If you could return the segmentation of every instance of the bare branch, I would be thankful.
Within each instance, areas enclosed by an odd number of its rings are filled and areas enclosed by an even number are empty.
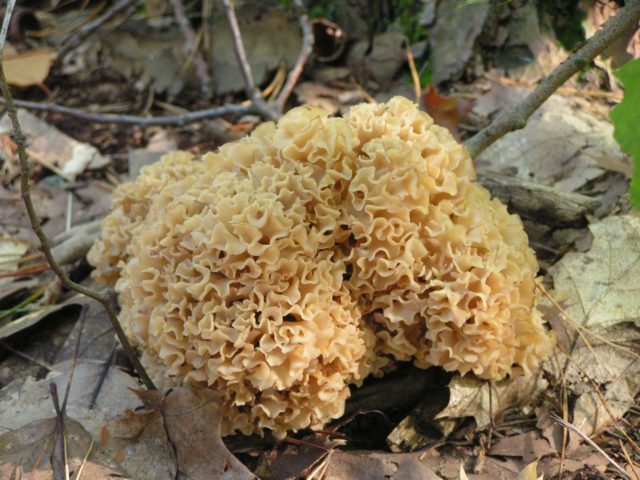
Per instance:
[[[2,63],[6,35],[15,0],[9,0],[0,34],[0,88],[4,96],[7,111],[12,123],[21,171],[21,193],[30,221],[32,229],[39,239],[41,248],[49,264],[64,286],[94,299],[101,303],[104,307],[120,341],[125,351],[136,371],[145,385],[151,389],[155,388],[151,380],[142,366],[134,350],[130,344],[118,320],[113,299],[113,294],[107,293],[101,293],[79,284],[71,280],[64,269],[57,263],[52,253],[51,247],[34,207],[31,195],[31,184],[32,174],[26,151],[26,141],[17,116],[17,111],[7,82]]]
[[[551,419],[563,427],[572,431],[578,435],[591,446],[599,452],[619,473],[622,477],[628,480],[632,480],[630,475],[614,460],[592,440],[575,426],[572,424],[564,420],[555,414],[551,414],[550,417]]]
[[[243,77],[245,85],[245,91],[248,98],[251,99],[260,94],[256,87],[250,65],[247,58],[237,19],[235,12],[235,9],[230,0],[221,0],[231,31],[234,49]]]
[[[0,61],[3,56],[4,47],[6,40],[11,17],[16,4],[16,0],[8,0],[7,4],[5,8],[5,15],[0,33]]]
[[[135,125],[143,127],[154,126],[182,126],[186,124],[227,115],[240,115],[256,113],[257,111],[254,105],[229,104],[208,109],[194,111],[179,115],[174,115],[151,117],[133,115],[107,114],[94,113],[50,103],[46,103],[18,100],[13,103],[18,107],[25,108],[36,111],[64,114],[90,122],[97,123],[113,123]],[[0,103],[7,103],[6,98],[0,98]]]
[[[271,104],[265,102],[260,91],[256,86],[246,54],[234,7],[230,0],[221,0],[231,31],[234,48],[235,53],[243,75],[245,86],[246,95],[251,101],[257,111],[265,118],[271,120],[277,120],[281,113]]]
[[[313,30],[304,6],[301,0],[294,0],[296,6],[300,12],[300,24],[303,37],[303,43],[296,62],[294,66],[289,73],[285,84],[276,101],[280,111],[284,111],[285,105],[295,86],[313,49],[314,39]]]
[[[201,84],[202,91],[208,96],[211,92],[211,79],[208,72],[208,68],[201,54],[197,48],[197,43],[195,35],[190,23],[186,15],[182,0],[171,0],[175,16],[186,40],[187,47],[192,54],[196,72]]]
[[[122,12],[127,11],[121,20],[123,21],[133,14],[137,5],[141,3],[140,0],[122,0],[114,4],[96,19],[88,23],[78,30],[71,39],[70,38],[58,52],[57,56],[57,60],[61,60],[82,43],[86,39],[99,29],[103,25]]]
[[[640,19],[640,0],[628,0],[625,6],[582,46],[557,67],[546,77],[537,86],[522,102],[506,109],[488,126],[469,139],[465,144],[472,158],[475,158],[494,142],[506,134],[525,127],[530,116],[563,84],[576,73],[590,64],[601,52],[624,34],[635,27]]]

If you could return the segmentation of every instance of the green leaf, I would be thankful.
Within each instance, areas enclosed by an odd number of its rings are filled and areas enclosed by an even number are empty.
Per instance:
[[[610,112],[610,117],[614,125],[614,137],[621,147],[631,156],[634,166],[634,171],[631,186],[631,200],[634,207],[640,211],[640,59],[634,59],[613,72],[625,89],[624,99]]]

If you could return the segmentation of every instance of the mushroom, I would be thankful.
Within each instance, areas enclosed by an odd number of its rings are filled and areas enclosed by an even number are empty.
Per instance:
[[[157,384],[190,383],[219,390],[224,414],[223,432],[261,433],[267,428],[279,437],[303,428],[319,428],[343,413],[350,385],[393,368],[394,361],[414,361],[419,367],[436,366],[493,380],[532,370],[554,345],[535,306],[534,284],[537,263],[519,219],[474,182],[473,164],[466,150],[407,99],[397,97],[384,104],[355,105],[344,118],[334,118],[320,108],[304,106],[291,110],[276,123],[261,124],[251,135],[199,157],[182,152],[169,153],[158,163],[143,169],[136,181],[118,187],[100,239],[88,255],[97,279],[114,285],[119,297],[121,322]]]

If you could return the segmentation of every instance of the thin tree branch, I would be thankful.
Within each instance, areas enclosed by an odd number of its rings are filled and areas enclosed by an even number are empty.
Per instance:
[[[52,450],[50,453],[50,462],[53,474],[53,480],[69,480],[69,473],[68,462],[65,433],[65,411],[61,409],[57,390],[57,386],[55,382],[49,383],[50,394],[53,402],[56,415],[55,442]]]
[[[96,19],[82,26],[74,36],[66,42],[64,46],[58,51],[57,60],[61,60],[82,43],[85,39],[89,37],[95,32],[104,24],[122,12],[130,9],[122,19],[122,21],[126,20],[129,16],[133,14],[136,6],[140,3],[140,0],[122,0],[114,4]]]
[[[475,158],[494,142],[506,134],[525,127],[530,116],[563,84],[576,73],[590,64],[601,52],[624,34],[637,26],[640,19],[640,0],[627,0],[626,5],[613,17],[606,22],[601,30],[596,33],[580,48],[571,55],[538,84],[536,88],[520,103],[506,109],[488,126],[469,139],[465,144],[472,158]]]
[[[294,0],[295,5],[300,12],[300,24],[303,37],[303,43],[296,62],[294,66],[289,73],[286,82],[276,100],[279,110],[284,111],[285,105],[295,86],[313,49],[314,41],[314,37],[312,27],[305,8],[301,0]]]
[[[51,103],[45,103],[21,100],[14,100],[14,104],[18,107],[36,111],[64,114],[90,122],[97,123],[113,123],[135,125],[143,127],[154,126],[183,126],[187,124],[211,118],[220,117],[226,115],[244,115],[258,112],[254,105],[228,104],[218,107],[194,111],[179,115],[173,115],[150,117],[133,115],[107,114],[94,113]],[[7,104],[6,98],[0,98],[0,103]]]
[[[550,416],[551,419],[563,427],[572,431],[578,435],[601,454],[619,473],[621,476],[627,480],[632,480],[631,476],[614,460],[600,447],[592,440],[575,426],[556,415],[552,413]]]
[[[247,58],[234,7],[230,0],[221,0],[231,31],[234,49],[243,76],[246,94],[259,113],[265,118],[271,120],[277,120],[281,113],[272,105],[265,102],[260,91],[256,86],[249,62]]]
[[[188,50],[193,53],[193,60],[196,73],[200,81],[202,92],[208,96],[211,92],[211,79],[208,72],[208,68],[200,52],[197,48],[197,43],[195,35],[190,23],[186,15],[182,0],[171,0],[172,5],[176,19],[186,40]]]
[[[21,171],[21,193],[30,221],[32,229],[39,239],[42,250],[49,264],[64,286],[94,299],[103,305],[121,343],[128,357],[144,384],[151,389],[155,388],[151,380],[142,366],[134,350],[130,344],[118,320],[113,300],[113,293],[101,293],[74,282],[70,279],[66,272],[54,259],[49,241],[42,227],[34,206],[31,194],[31,184],[32,174],[26,151],[26,141],[17,116],[17,111],[7,82],[2,63],[4,48],[8,26],[16,0],[9,0],[7,6],[2,28],[0,32],[0,88],[4,96],[7,111],[12,123]]]
[[[221,0],[231,31],[234,49],[244,80],[246,94],[249,99],[253,99],[255,96],[260,94],[256,87],[250,65],[248,61],[240,31],[235,9],[230,0]]]

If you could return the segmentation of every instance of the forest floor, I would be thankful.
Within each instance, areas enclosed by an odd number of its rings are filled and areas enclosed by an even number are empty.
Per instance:
[[[62,288],[40,251],[20,197],[20,170],[8,115],[0,119],[0,478],[59,478],[58,440],[61,427],[51,398],[65,399],[66,462],[73,478],[184,478],[211,478],[211,471],[227,472],[225,478],[304,479],[448,479],[623,478],[640,479],[640,216],[630,208],[628,192],[633,165],[615,141],[608,113],[624,96],[613,69],[640,53],[640,35],[634,34],[556,92],[523,129],[504,137],[475,159],[478,181],[520,215],[539,260],[541,308],[559,347],[532,378],[492,383],[402,364],[394,372],[353,389],[344,415],[321,432],[299,432],[279,441],[271,437],[220,437],[215,427],[203,432],[200,425],[219,421],[197,407],[203,399],[183,388],[166,394],[134,393],[140,386],[125,355],[119,349],[106,313],[97,302]],[[174,1],[128,2],[75,1],[28,3],[14,12],[4,64],[15,98],[36,104],[18,111],[33,167],[33,198],[41,223],[61,263],[75,281],[94,287],[84,253],[99,231],[97,224],[109,213],[111,192],[167,152],[179,149],[203,154],[246,134],[264,119],[256,111],[179,124],[145,126],[122,117],[127,114],[148,118],[182,115],[229,103],[240,105],[247,98],[224,14],[208,0],[185,10],[200,48],[190,49]],[[546,11],[534,2],[469,2],[464,16],[444,2],[383,2],[365,23],[367,3],[312,2],[310,14],[316,39],[314,50],[286,103],[286,109],[307,102],[339,115],[355,104],[403,95],[415,101],[462,142],[487,125],[499,112],[523,98],[538,81],[564,60],[576,21],[587,36],[617,9],[615,2],[597,2],[583,10]],[[240,26],[255,81],[267,101],[276,100],[303,44],[296,10],[279,2],[269,7],[238,1]],[[102,16],[121,3],[128,5],[105,20]],[[83,37],[82,33],[94,22],[101,23]],[[71,114],[55,106],[75,108]]]

